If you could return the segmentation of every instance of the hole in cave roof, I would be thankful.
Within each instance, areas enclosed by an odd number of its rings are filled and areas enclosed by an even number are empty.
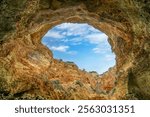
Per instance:
[[[63,23],[61,24],[56,26],[49,30],[42,39],[42,43],[46,46],[53,52],[54,58],[59,59],[66,62],[72,62],[76,64],[80,69],[83,69],[90,72],[91,71],[95,71],[100,74],[101,74],[105,72],[111,67],[113,67],[116,63],[115,59],[115,55],[116,54],[112,53],[110,44],[108,42],[108,36],[102,32],[97,29],[96,29],[90,25],[89,25],[85,23]]]

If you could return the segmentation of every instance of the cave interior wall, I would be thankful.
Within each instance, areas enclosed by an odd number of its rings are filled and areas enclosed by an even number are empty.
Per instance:
[[[29,97],[29,93],[31,98],[38,97],[49,99],[105,99],[122,99],[131,95],[139,99],[150,99],[150,61],[150,38],[150,2],[147,0],[123,0],[119,1],[115,0],[42,0],[24,0],[20,1],[16,0],[12,1],[8,0],[1,0],[0,5],[0,45],[0,91],[3,95],[3,97],[9,98],[18,97]],[[65,64],[53,59],[52,53],[45,47],[41,44],[41,40],[48,30],[57,25],[65,22],[87,23],[109,35],[109,42],[112,46],[112,50],[116,55],[116,66],[102,76],[105,77],[110,73],[114,73],[111,75],[113,87],[105,95],[104,91],[100,91],[103,86],[99,88],[93,87],[96,80],[91,78],[80,71],[76,68],[70,68],[70,66]],[[74,75],[80,74],[78,78],[69,74],[68,70],[76,71]],[[84,87],[77,87],[75,81],[81,81]],[[88,79],[81,79],[84,75]],[[91,92],[91,88],[95,90]],[[84,96],[82,92],[86,92]],[[63,75],[61,77],[57,74]],[[56,73],[55,69],[58,69]],[[66,71],[63,74],[62,71]],[[90,84],[90,87],[87,85]]]

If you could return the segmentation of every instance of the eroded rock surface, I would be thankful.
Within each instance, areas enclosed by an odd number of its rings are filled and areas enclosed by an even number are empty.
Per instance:
[[[0,98],[3,99],[129,99],[135,97],[139,99],[150,99],[150,38],[150,0],[74,0],[1,0],[0,3]],[[109,41],[112,47],[112,51],[115,51],[117,65],[101,76],[95,76],[79,69],[75,65],[69,64],[53,59],[52,53],[45,47],[41,43],[41,39],[50,28],[64,22],[70,22],[87,23],[104,32],[109,36]]]

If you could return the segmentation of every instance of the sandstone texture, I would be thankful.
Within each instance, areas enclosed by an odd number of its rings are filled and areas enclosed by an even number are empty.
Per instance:
[[[1,0],[0,3],[0,99],[150,99],[150,0],[12,0]],[[116,65],[105,73],[101,75],[90,73],[79,69],[74,63],[68,62],[69,63],[54,59],[52,53],[48,48],[41,44],[41,40],[48,30],[55,26],[65,22],[87,23],[109,35],[109,42],[112,46],[112,50],[116,55]]]

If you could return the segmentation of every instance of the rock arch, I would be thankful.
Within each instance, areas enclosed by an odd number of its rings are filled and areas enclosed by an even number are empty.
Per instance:
[[[16,0],[13,3],[8,0],[2,0],[0,6],[1,10],[0,15],[3,18],[0,21],[1,27],[0,40],[1,44],[0,49],[0,83],[1,87],[0,90],[2,99],[7,98],[22,98],[33,99],[37,98],[52,99],[123,99],[130,98],[126,95],[132,94],[139,99],[150,99],[150,73],[149,56],[150,44],[149,39],[150,33],[150,26],[149,22],[150,18],[149,10],[150,2],[143,0],[139,1],[135,0],[124,0],[120,1],[112,0],[92,0],[94,1],[86,0],[23,0],[20,3]],[[40,40],[48,30],[54,26],[64,22],[78,22],[88,23],[96,28],[101,30],[109,36],[109,41],[112,47],[112,51],[114,51],[117,56],[116,60],[117,62],[116,67],[111,69],[108,73],[104,74],[103,77],[107,77],[108,81],[100,81],[107,85],[110,78],[112,81],[112,86],[108,93],[102,94],[103,91],[95,87],[94,91],[89,91],[95,84],[95,79],[90,80],[88,76],[84,79],[80,80],[74,76],[70,75],[67,71],[65,76],[60,69],[65,67],[70,71],[70,65],[69,67],[65,64],[53,59],[52,54],[47,48],[41,45]],[[66,83],[71,83],[75,86],[71,87],[65,86]],[[86,75],[79,71],[79,75],[77,77]],[[59,75],[55,72],[55,69],[59,69]],[[66,79],[61,79],[60,77],[69,77]],[[82,92],[87,92],[83,96]],[[90,87],[86,86],[90,83]],[[76,68],[72,68],[74,69],[79,70]]]

